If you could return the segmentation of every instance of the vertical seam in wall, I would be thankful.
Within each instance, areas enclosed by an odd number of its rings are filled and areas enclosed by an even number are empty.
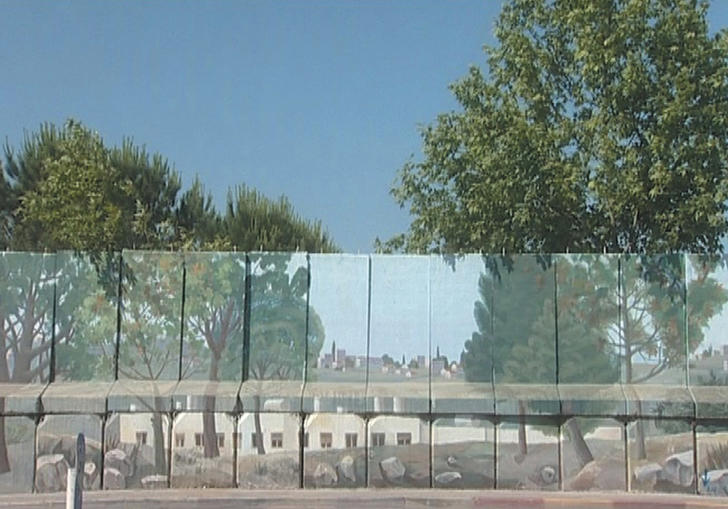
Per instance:
[[[429,442],[429,450],[430,454],[428,455],[429,471],[429,487],[432,488],[434,487],[434,416],[428,413],[428,420]]]
[[[304,361],[301,391],[299,399],[299,406],[300,412],[303,412],[303,402],[308,378],[309,364],[309,349],[310,307],[311,270],[310,255],[306,252],[306,267],[307,271],[306,276],[306,303],[305,318],[304,343]]]
[[[499,426],[497,417],[495,415],[492,423],[493,427],[493,438],[494,436],[493,445],[493,490],[497,489],[498,485],[498,468],[499,446]]]
[[[682,306],[684,329],[684,338],[683,338],[685,349],[685,384],[689,389],[690,383],[689,341],[689,328],[687,308],[688,304],[688,254],[682,254],[683,280],[684,285],[683,290],[683,306]]]
[[[237,413],[230,413],[233,420],[233,447],[232,478],[231,485],[235,488],[239,488],[238,479],[238,451],[241,445],[241,439],[239,427],[239,417],[241,416]]]
[[[562,492],[564,489],[563,479],[564,477],[564,464],[563,457],[564,459],[563,448],[564,443],[563,436],[563,429],[564,423],[560,422],[558,425],[558,444],[557,448],[558,454],[558,489]]]
[[[252,298],[251,294],[252,290],[252,282],[251,284],[252,275],[250,258],[246,252],[245,259],[245,269],[244,290],[243,334],[242,381],[245,382],[248,377],[250,354],[250,328],[251,314]]]
[[[117,304],[116,340],[115,344],[114,365],[114,379],[116,382],[119,378],[119,362],[120,352],[121,330],[122,308],[123,286],[122,282],[123,280],[123,267],[124,261],[123,256],[123,252],[120,252],[118,259],[119,264],[118,277]]]
[[[631,472],[630,449],[628,429],[629,423],[630,422],[626,421],[623,424],[623,433],[625,464],[625,487],[627,492],[631,492],[631,477],[630,472]]]
[[[366,336],[367,339],[366,354],[365,385],[365,412],[369,412],[369,381],[370,359],[371,326],[371,311],[372,277],[372,260],[370,254],[367,258],[368,266],[367,289],[367,313]]]
[[[496,382],[495,371],[495,364],[497,360],[495,357],[495,296],[496,288],[494,275],[490,279],[490,333],[491,339],[490,344],[491,356],[491,382],[493,386],[494,402],[494,411],[496,410],[497,404],[497,398],[495,394],[495,386]],[[494,263],[498,263],[495,260]]]
[[[36,487],[37,463],[38,439],[38,428],[44,416],[37,414],[33,420],[35,425],[33,431],[34,434],[33,439],[33,455],[32,459],[33,465],[31,480],[31,493],[37,493]],[[3,416],[3,420],[7,418],[7,416]]]
[[[163,413],[163,415],[167,415],[168,419],[169,419],[167,427],[167,438],[166,442],[167,448],[166,452],[167,460],[167,488],[171,488],[172,468],[172,436],[173,430],[174,412],[170,413]]]
[[[101,425],[101,445],[100,449],[101,453],[101,456],[99,464],[99,479],[100,477],[99,491],[104,491],[104,473],[105,469],[104,467],[105,463],[106,445],[105,439],[106,433],[106,426],[108,415],[109,414],[105,413],[100,415]]]
[[[182,289],[180,315],[180,331],[178,353],[179,351],[178,362],[178,381],[182,381],[182,372],[184,349],[184,339],[185,317],[184,309],[185,311],[186,287],[186,262],[183,255],[179,254],[182,256]]]
[[[427,285],[428,311],[428,320],[427,324],[428,330],[428,356],[430,360],[430,366],[428,370],[428,414],[432,415],[432,385],[433,381],[432,368],[432,309],[431,280],[432,282],[432,258],[431,254],[428,258]]]
[[[557,435],[558,475],[558,489],[563,492],[564,461],[563,448],[564,439],[563,434],[563,407],[558,386],[560,380],[559,357],[559,343],[558,320],[558,261],[556,257],[553,257],[552,262],[553,282],[554,286],[553,291],[554,332],[554,348],[555,358],[554,362],[555,376],[555,385],[557,393],[559,412],[558,431]]]
[[[53,276],[53,298],[51,324],[51,337],[50,360],[48,383],[52,383],[55,381],[56,361],[55,363],[56,355],[56,330],[57,308],[57,296],[58,274],[57,254],[53,255],[54,260],[53,267],[54,265]],[[43,391],[45,393],[45,387]],[[42,393],[40,397],[42,398]]]
[[[557,260],[554,258],[552,267],[553,273],[553,281],[554,285],[553,296],[554,326],[554,338],[555,360],[555,376],[556,384],[558,385],[560,381],[559,358],[559,344],[558,321],[558,295]],[[560,414],[561,412],[561,402],[559,398],[559,402]]]
[[[369,462],[370,458],[369,451],[370,453],[369,444],[369,436],[370,432],[369,425],[369,417],[365,415],[361,417],[364,423],[364,455],[365,459],[364,464],[364,487],[367,488],[369,487]]]
[[[619,375],[620,385],[623,384],[625,374],[625,356],[623,351],[624,347],[623,340],[623,327],[622,304],[622,280],[623,276],[622,271],[622,256],[618,254],[617,261],[617,297],[618,317],[619,345],[618,353],[619,361]],[[625,413],[627,413],[627,399],[625,393]]]
[[[304,488],[304,460],[305,462],[304,453],[304,442],[305,426],[306,414],[302,412],[299,415],[300,422],[299,425],[299,434],[298,438],[299,450],[299,487],[300,489]]]
[[[697,423],[693,418],[691,421],[692,438],[693,452],[694,486],[693,486],[695,494],[699,494],[700,479],[699,475],[698,464],[697,437]]]

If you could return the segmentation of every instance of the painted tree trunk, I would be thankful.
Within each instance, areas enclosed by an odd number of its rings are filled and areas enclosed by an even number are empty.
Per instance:
[[[203,430],[203,446],[205,458],[215,458],[220,456],[218,445],[214,411],[215,409],[215,395],[209,395],[204,397]],[[218,366],[219,360],[217,356],[213,353],[211,360],[209,376],[209,381],[217,381],[218,377]]]
[[[257,452],[260,456],[265,454],[264,440],[260,418],[260,396],[256,395],[254,397],[254,400],[255,407],[254,418],[255,431],[256,435]]]
[[[159,412],[154,412],[152,415],[152,430],[154,435],[153,439],[154,455],[154,472],[157,474],[167,475],[166,460],[166,453],[164,445],[164,435],[162,414]]]
[[[528,454],[528,450],[526,430],[526,421],[525,417],[526,411],[525,405],[523,401],[519,400],[519,415],[520,413],[519,425],[518,437],[519,443],[519,451],[522,456],[526,456]]]
[[[570,418],[567,424],[568,429],[570,433],[575,452],[581,468],[590,462],[594,460],[593,456],[585,440],[582,432],[576,418]]]

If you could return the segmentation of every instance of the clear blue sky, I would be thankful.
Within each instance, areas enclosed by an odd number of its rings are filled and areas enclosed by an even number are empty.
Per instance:
[[[273,198],[285,193],[304,217],[321,219],[344,250],[370,252],[375,236],[387,238],[406,229],[409,220],[387,193],[398,170],[411,154],[418,156],[421,147],[417,126],[433,121],[437,114],[457,107],[446,86],[464,74],[470,64],[484,65],[482,45],[495,43],[491,32],[502,2],[482,0],[426,1],[421,0],[191,1],[129,1],[125,2],[0,0],[0,61],[4,67],[0,87],[0,137],[18,147],[26,130],[35,131],[44,120],[59,124],[73,116],[99,132],[109,144],[118,144],[125,135],[167,157],[181,174],[187,187],[197,173],[220,207],[228,187],[244,182]],[[728,25],[728,1],[716,0],[709,15],[712,30]]]

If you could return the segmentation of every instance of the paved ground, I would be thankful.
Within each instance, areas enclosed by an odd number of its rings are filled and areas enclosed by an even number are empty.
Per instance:
[[[710,498],[693,496],[585,493],[581,494],[563,493],[495,491],[402,490],[314,490],[271,491],[221,490],[210,490],[110,491],[85,493],[83,507],[90,509],[127,509],[157,508],[188,509],[204,507],[220,509],[243,508],[266,509],[272,508],[293,509],[329,509],[345,507],[349,509],[430,508],[538,509],[605,509],[610,508],[633,509],[723,509],[728,507],[728,499]],[[66,500],[62,494],[46,495],[0,495],[0,506],[15,509],[63,508]]]

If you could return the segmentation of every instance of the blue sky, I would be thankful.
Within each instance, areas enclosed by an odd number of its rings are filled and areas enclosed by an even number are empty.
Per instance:
[[[417,126],[433,121],[438,113],[457,107],[446,86],[465,74],[470,64],[484,65],[483,44],[493,44],[492,28],[500,8],[500,1],[347,0],[263,1],[133,1],[123,2],[0,0],[0,58],[4,73],[0,88],[0,137],[18,147],[26,130],[35,131],[42,121],[60,123],[73,116],[99,132],[110,145],[127,136],[170,159],[188,187],[196,173],[221,206],[228,188],[242,182],[273,198],[285,193],[303,216],[321,219],[344,251],[369,253],[375,236],[386,238],[407,228],[408,217],[387,194],[398,170],[410,155],[421,153]],[[728,25],[728,2],[715,1],[709,16],[712,30]]]

